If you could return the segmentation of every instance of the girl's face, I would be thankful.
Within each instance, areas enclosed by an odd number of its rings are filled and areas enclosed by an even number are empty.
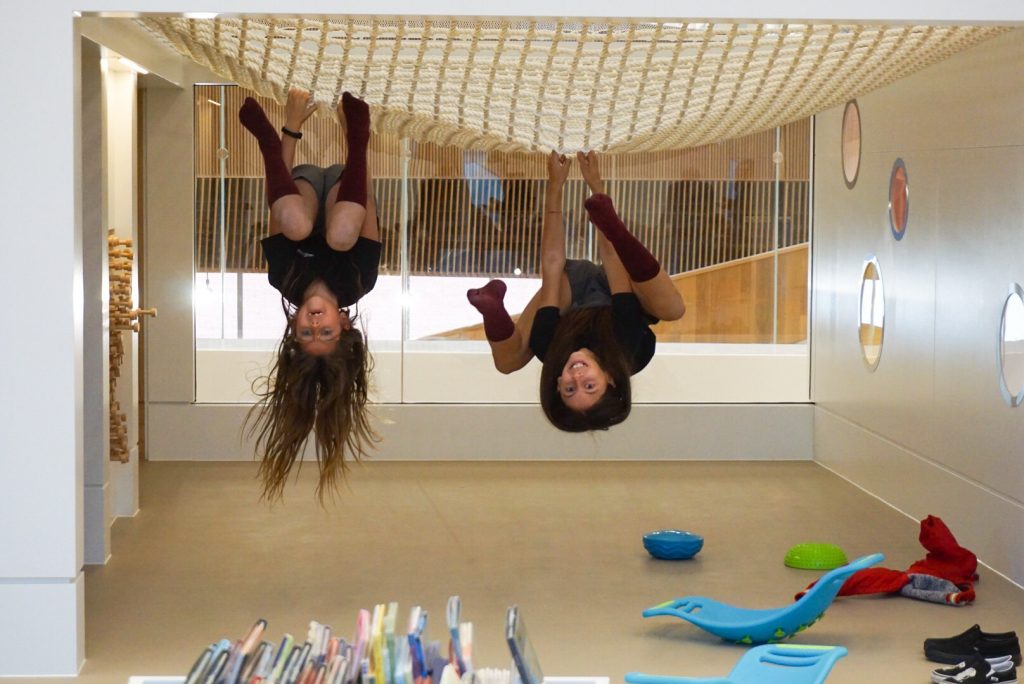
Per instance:
[[[339,310],[336,303],[320,295],[312,295],[306,299],[296,312],[294,321],[295,339],[305,353],[317,356],[328,354],[332,352],[340,338],[341,332],[352,328],[347,310]]]
[[[567,360],[557,381],[557,387],[563,403],[573,411],[586,411],[599,401],[604,395],[609,385],[615,386],[609,376],[602,368],[595,355],[586,347],[572,353]]]

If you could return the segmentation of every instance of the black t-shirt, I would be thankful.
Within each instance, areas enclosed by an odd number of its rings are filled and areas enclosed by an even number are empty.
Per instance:
[[[299,242],[291,241],[281,233],[263,239],[261,243],[268,265],[268,280],[287,300],[296,306],[301,306],[304,292],[314,280],[321,279],[338,299],[339,307],[349,306],[373,289],[377,278],[381,252],[381,242],[363,237],[359,238],[350,251],[342,252],[331,249],[322,235],[314,234]]]
[[[652,320],[642,308],[634,293],[618,293],[611,296],[612,321],[615,337],[632,358],[632,375],[644,369],[654,355],[656,338],[650,327]],[[531,350],[538,359],[543,362],[561,317],[558,307],[548,306],[537,310],[532,327],[529,342]],[[592,344],[589,339],[578,339],[577,348],[588,347]]]

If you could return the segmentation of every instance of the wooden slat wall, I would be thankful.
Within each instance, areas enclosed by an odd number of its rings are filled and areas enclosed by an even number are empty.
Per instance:
[[[653,327],[659,341],[687,342],[772,343],[773,285],[774,262],[772,254],[763,254],[676,276],[674,280],[687,305],[686,315],[678,321],[660,323]],[[804,342],[807,337],[807,291],[808,245],[800,245],[780,251],[778,269],[778,343],[786,344]]]
[[[775,198],[773,158],[776,133],[774,129],[736,140],[691,149],[628,155],[606,155],[601,159],[609,190],[625,223],[671,273],[681,273],[759,254],[773,249]],[[537,274],[546,169],[543,154],[469,154],[458,148],[411,143],[410,176],[410,266],[413,274],[506,275],[518,268],[524,274]],[[273,122],[283,121],[283,107],[236,86],[223,86],[224,104],[221,86],[196,87],[196,239],[197,271],[217,270],[220,266],[218,215],[221,192],[218,149],[220,107],[225,109],[226,176],[225,189],[227,266],[230,271],[263,270],[258,240],[267,234],[268,214],[262,180],[262,162],[254,139],[237,122],[237,112],[245,96],[257,97]],[[779,247],[787,247],[807,242],[810,141],[809,119],[782,127],[779,205]],[[393,136],[374,136],[369,153],[383,236],[382,270],[398,272],[401,196],[401,141]],[[344,136],[334,117],[320,114],[307,121],[295,160],[326,166],[344,159]],[[568,255],[572,258],[588,257],[588,226],[583,204],[587,190],[575,167],[563,195]],[[468,162],[485,166],[492,178],[466,178]],[[501,198],[476,207],[472,199],[500,192]]]

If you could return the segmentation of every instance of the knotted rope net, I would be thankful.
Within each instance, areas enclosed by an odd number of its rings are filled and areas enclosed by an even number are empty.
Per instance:
[[[598,150],[621,153],[681,148],[730,139],[809,116],[890,83],[1004,31],[1007,27],[667,22],[447,18],[261,17],[147,17],[138,20],[181,53],[225,78],[282,102],[291,86],[310,90],[320,107],[333,107],[345,89],[365,99],[373,109],[376,130],[439,144],[498,151]]]

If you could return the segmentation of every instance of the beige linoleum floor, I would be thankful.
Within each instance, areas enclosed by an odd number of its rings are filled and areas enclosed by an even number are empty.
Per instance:
[[[725,675],[743,651],[676,619],[641,619],[642,608],[679,596],[698,593],[752,608],[787,604],[818,573],[786,568],[781,559],[793,543],[812,540],[837,542],[852,557],[878,551],[886,553],[885,567],[903,568],[924,555],[915,522],[810,462],[646,463],[375,463],[355,467],[340,501],[324,512],[312,500],[312,467],[288,490],[285,503],[271,508],[258,503],[253,463],[145,463],[142,470],[142,509],[136,518],[117,521],[112,532],[112,558],[105,567],[89,567],[86,576],[86,664],[78,681],[87,684],[122,684],[130,674],[183,674],[203,646],[222,637],[239,638],[258,617],[269,620],[267,637],[276,642],[285,631],[302,636],[311,618],[329,624],[342,634],[351,635],[358,608],[398,600],[402,616],[416,602],[430,611],[429,636],[441,638],[445,601],[451,593],[462,596],[463,619],[474,622],[476,666],[507,666],[510,658],[501,638],[505,609],[512,603],[520,605],[546,675],[608,675],[615,684],[629,671],[692,676]],[[977,622],[989,630],[1024,630],[1024,591],[982,567],[976,604],[962,609],[894,597],[839,598],[822,620],[791,643],[844,644],[850,651],[829,677],[829,684],[927,682],[931,667],[920,650],[924,637],[951,635]],[[706,547],[693,561],[653,561],[640,546],[643,532],[672,526],[703,534]]]

